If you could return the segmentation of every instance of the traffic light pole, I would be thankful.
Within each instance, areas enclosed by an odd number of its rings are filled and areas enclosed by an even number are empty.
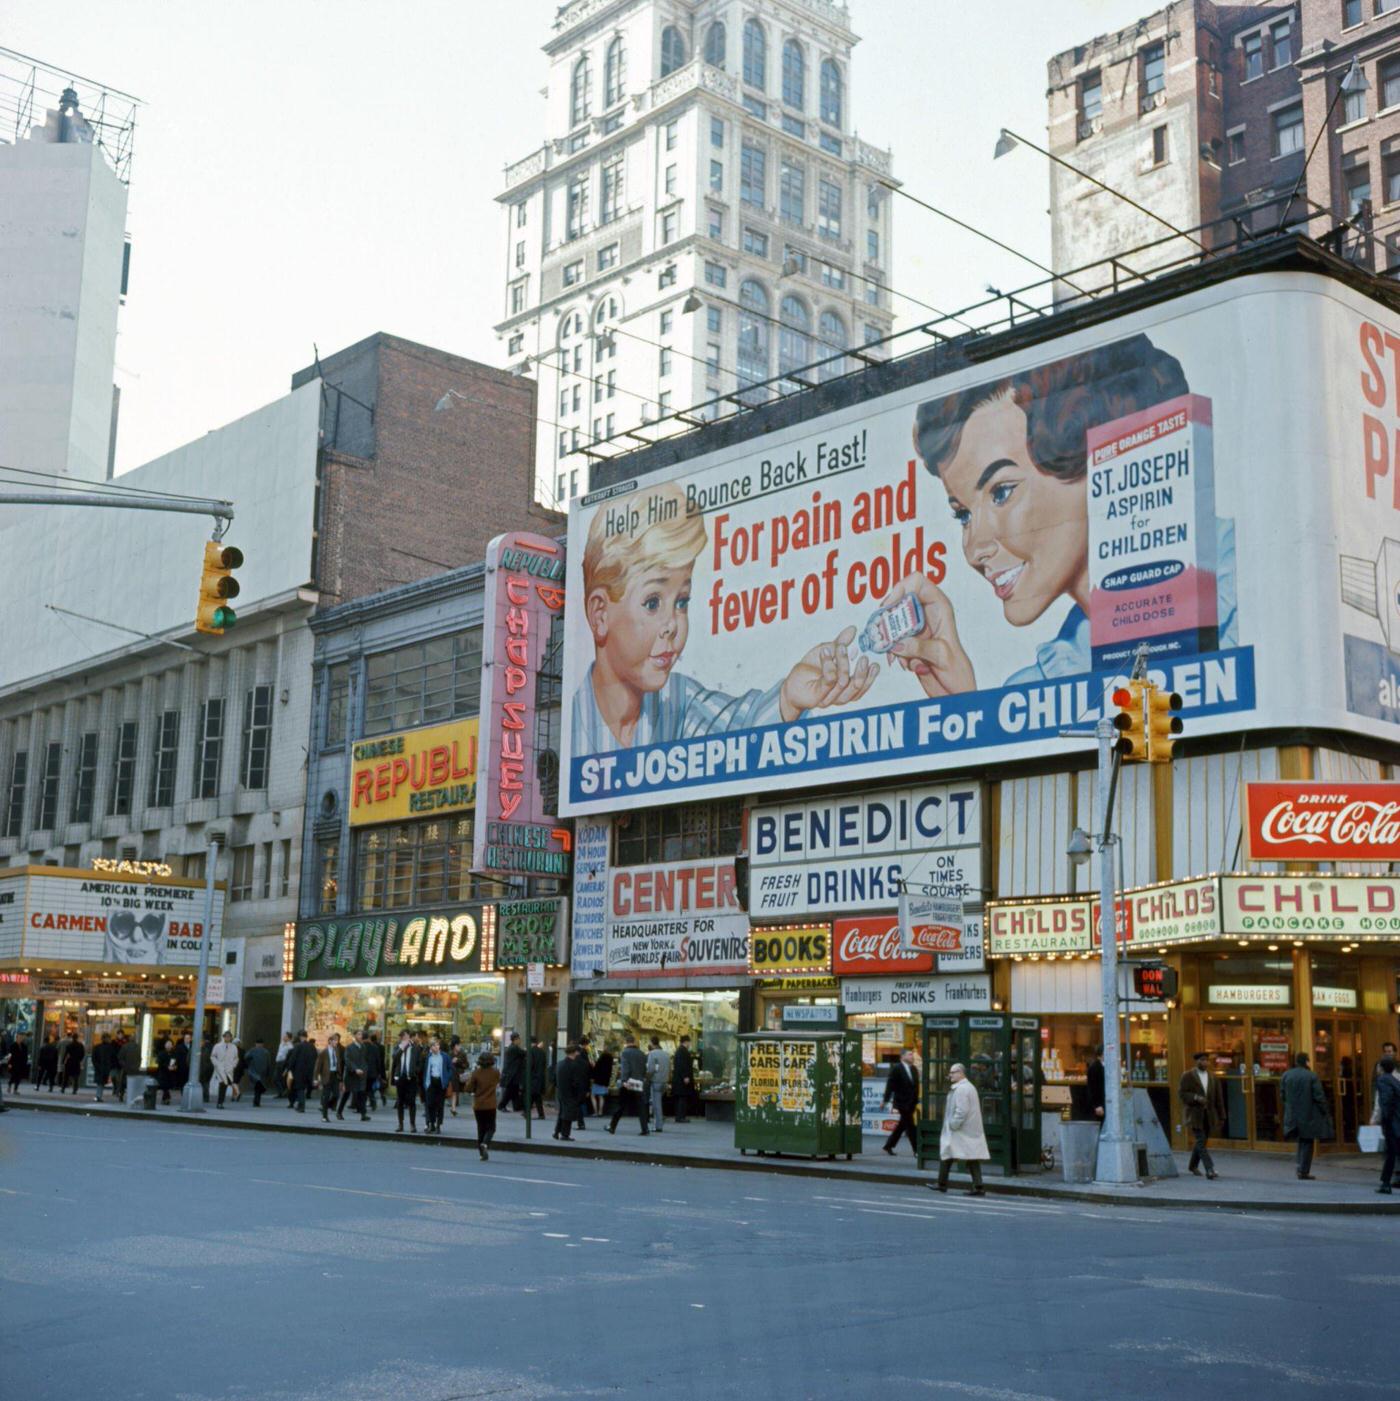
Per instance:
[[[1120,1035],[1115,880],[1114,864],[1118,839],[1112,832],[1112,799],[1115,775],[1114,747],[1117,731],[1111,718],[1104,716],[1095,727],[1098,743],[1098,810],[1103,825],[1097,840],[1101,929],[1101,1000],[1104,1050],[1105,1112],[1099,1140],[1095,1181],[1122,1183],[1137,1181],[1136,1156],[1132,1134],[1127,1131],[1122,1092],[1122,1051]]]
[[[213,911],[216,867],[221,838],[216,834],[210,834],[206,863],[203,928],[201,932],[200,953],[192,1043],[187,1082],[181,1092],[181,1108],[183,1112],[204,1112],[203,1093],[199,1078],[199,1073],[203,1041],[203,1022],[207,989],[209,955],[212,936]]]

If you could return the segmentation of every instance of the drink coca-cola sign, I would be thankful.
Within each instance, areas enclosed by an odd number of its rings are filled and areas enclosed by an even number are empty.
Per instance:
[[[930,952],[918,952],[901,949],[899,920],[896,915],[835,920],[832,951],[832,970],[836,975],[889,974],[933,972],[936,957]]]
[[[1304,783],[1272,782],[1247,784],[1246,825],[1248,856],[1253,860],[1281,860],[1387,862],[1400,860],[1400,783]]]

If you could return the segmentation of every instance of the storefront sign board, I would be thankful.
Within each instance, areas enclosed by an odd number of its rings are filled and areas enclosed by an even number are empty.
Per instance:
[[[910,951],[957,954],[962,952],[963,902],[961,896],[927,895],[902,891],[899,900],[899,916],[901,947]]]
[[[938,953],[938,970],[945,973],[982,971],[985,967],[985,921],[983,915],[965,913],[963,918],[962,947],[959,953]]]
[[[194,999],[194,982],[190,980],[84,977],[62,977],[35,975],[29,980],[28,991],[19,995],[41,998],[74,997],[88,1000],[151,1003],[192,1003]]]
[[[991,997],[990,975],[985,974],[967,974],[918,977],[863,977],[842,979],[840,1001],[848,1014],[875,1013],[902,1015],[935,1012],[985,1009],[990,1007]]]
[[[573,890],[571,971],[573,980],[591,980],[605,968],[609,871],[610,823],[605,819],[585,819],[575,823],[575,872]]]
[[[473,718],[357,741],[352,747],[349,824],[357,826],[473,810],[476,798],[478,721]]]
[[[565,965],[568,961],[569,904],[565,896],[498,902],[496,909],[496,968],[501,969],[518,967],[534,962],[551,965]]]
[[[1400,934],[1400,881],[1393,877],[1275,876],[1254,877],[1229,875],[1220,878],[1223,931],[1227,936],[1278,934],[1288,936],[1323,934],[1372,939],[1391,939]]]
[[[934,954],[904,949],[901,944],[898,915],[888,914],[836,920],[834,924],[832,968],[837,975],[865,975],[930,973],[935,970]]]
[[[279,986],[283,980],[284,936],[280,934],[250,938],[245,942],[244,967],[244,980],[247,985],[255,987]]]
[[[1248,858],[1257,861],[1400,862],[1400,783],[1261,782],[1246,784],[1245,832]]]
[[[90,871],[45,867],[16,868],[0,875],[0,956],[104,965],[197,967],[203,935],[204,884],[175,878],[126,879],[95,875]],[[214,963],[222,959],[221,931],[224,891],[216,886],[210,956]]]
[[[1314,983],[1312,990],[1313,1005],[1317,1007],[1348,1009],[1356,1009],[1359,1003],[1358,992],[1354,989],[1321,986]]]
[[[608,877],[606,968],[609,977],[638,978],[748,973],[749,923],[737,900],[733,857],[642,866],[612,868]]]
[[[990,902],[986,910],[990,956],[1001,957],[1022,954],[1074,953],[1091,951],[1100,947],[1099,913],[1100,905],[1097,897],[1084,896],[1056,897],[1040,901]],[[1116,926],[1119,944],[1133,941],[1134,935],[1131,902],[1126,896],[1118,901]]]
[[[1289,1006],[1292,999],[1291,988],[1287,985],[1253,985],[1213,984],[1207,990],[1207,1002],[1212,1005],[1227,1006],[1261,1005],[1266,1006]]]
[[[1219,889],[1214,877],[1155,886],[1144,890],[1131,892],[1126,897],[1135,941],[1144,945],[1167,945],[1221,937]]]
[[[474,904],[365,915],[349,919],[302,921],[296,927],[294,969],[296,981],[331,981],[359,978],[412,978],[491,971],[485,948],[494,936],[495,906]]]
[[[563,612],[564,553],[561,546],[541,535],[515,532],[496,536],[487,547],[481,694],[481,729],[477,775],[477,820],[474,835],[474,870],[487,873],[568,877],[570,864],[570,832],[545,805],[540,769],[546,750],[537,742],[536,703],[539,675],[545,665],[559,666],[559,659],[548,654],[553,620]]]
[[[824,913],[847,913],[896,908],[905,883],[913,893],[933,896],[977,898],[981,889],[981,784],[956,782],[756,808],[749,822],[750,908],[755,918]]]
[[[831,970],[831,928],[825,924],[783,926],[753,926],[750,931],[749,972],[757,976],[780,977],[785,975],[824,974]]]
[[[206,980],[205,997],[206,1005],[214,1006],[222,1004],[225,1000],[225,977],[221,974],[208,974]]]

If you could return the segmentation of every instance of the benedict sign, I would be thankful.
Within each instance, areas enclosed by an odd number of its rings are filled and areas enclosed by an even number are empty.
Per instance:
[[[474,718],[358,741],[352,747],[350,825],[356,826],[473,809],[476,795],[478,721]]]
[[[1249,859],[1259,861],[1297,861],[1384,862],[1400,861],[1400,783],[1313,783],[1263,782],[1247,784],[1246,827]]]

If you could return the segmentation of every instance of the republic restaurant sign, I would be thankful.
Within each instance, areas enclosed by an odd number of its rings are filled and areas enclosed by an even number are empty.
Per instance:
[[[350,826],[403,820],[407,818],[470,811],[475,804],[478,737],[478,720],[469,719],[358,741],[352,747]]]
[[[1259,861],[1400,862],[1400,783],[1313,783],[1263,782],[1247,784],[1246,830],[1249,859]]]
[[[546,807],[541,782],[541,763],[558,759],[539,746],[536,721],[539,675],[547,662],[557,670],[560,662],[548,658],[553,620],[564,611],[564,552],[554,541],[533,534],[511,533],[494,537],[487,549],[481,700],[482,733],[477,774],[479,794],[473,856],[473,870],[484,874],[549,876],[567,880],[570,873],[571,834]]]

